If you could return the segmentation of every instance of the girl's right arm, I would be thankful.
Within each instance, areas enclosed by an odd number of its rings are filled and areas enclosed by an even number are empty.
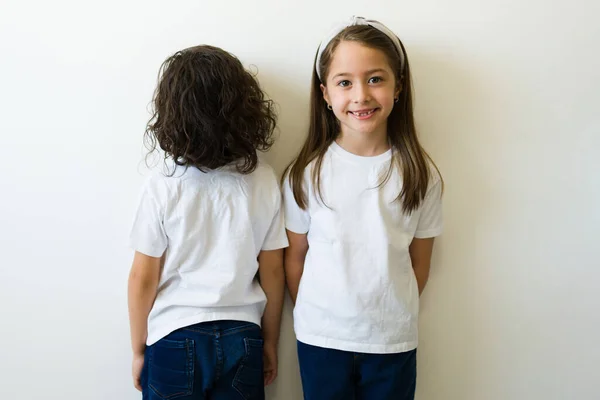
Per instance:
[[[307,234],[299,234],[286,230],[289,243],[289,247],[285,249],[285,254],[284,263],[286,279],[286,284],[294,304],[296,303],[297,294],[304,267],[304,263],[308,248]]]

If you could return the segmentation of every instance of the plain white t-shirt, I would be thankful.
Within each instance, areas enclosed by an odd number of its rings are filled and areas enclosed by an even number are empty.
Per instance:
[[[393,353],[409,351],[417,348],[419,293],[409,254],[409,246],[413,238],[428,238],[437,236],[442,232],[441,180],[434,168],[426,196],[419,208],[409,215],[402,211],[400,201],[395,200],[400,192],[402,179],[396,167],[384,186],[378,187],[389,169],[392,156],[391,150],[375,157],[362,157],[348,152],[334,142],[324,156],[320,174],[324,205],[319,199],[311,182],[312,162],[304,172],[304,186],[308,200],[307,210],[302,210],[296,203],[287,178],[283,188],[286,229],[307,236],[309,246],[294,312],[294,326],[297,340],[310,345],[347,351],[370,353]]]
[[[151,345],[168,334],[180,328],[202,322],[221,320],[249,321],[259,325],[266,302],[266,297],[256,278],[258,267],[257,257],[261,250],[273,250],[287,247],[288,243],[285,232],[281,207],[281,193],[275,173],[268,165],[260,163],[254,172],[246,175],[240,174],[232,164],[206,173],[194,168],[176,167],[173,177],[158,173],[151,175],[144,185],[130,237],[131,247],[137,251],[153,257],[164,257],[164,266],[161,272],[156,299],[149,315],[147,345]]]

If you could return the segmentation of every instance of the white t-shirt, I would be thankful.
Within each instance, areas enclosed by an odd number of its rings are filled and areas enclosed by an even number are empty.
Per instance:
[[[172,177],[154,173],[145,183],[130,237],[132,249],[153,257],[165,256],[163,268],[161,272],[156,299],[149,315],[147,345],[151,345],[171,332],[180,328],[202,322],[218,320],[240,320],[260,324],[267,298],[256,279],[258,267],[257,256],[261,250],[272,250],[287,247],[288,243],[284,228],[280,189],[274,171],[266,164],[259,164],[255,171],[246,175],[238,173],[232,165],[204,173],[193,167],[177,167]]]
[[[441,180],[434,171],[425,199],[419,208],[410,215],[403,213],[400,200],[395,200],[401,189],[401,176],[396,168],[385,185],[378,187],[389,168],[392,151],[373,157],[362,157],[349,153],[334,142],[324,157],[321,170],[321,187],[325,206],[319,199],[311,181],[311,173],[314,163],[310,163],[304,174],[304,186],[308,200],[307,210],[302,210],[295,201],[287,178],[283,190],[286,228],[293,232],[307,235],[309,245],[294,312],[294,326],[297,339],[305,344],[347,351],[370,353],[393,353],[409,351],[417,347],[418,306],[419,302],[418,288],[409,253],[409,246],[413,238],[428,238],[438,236],[442,230]]]

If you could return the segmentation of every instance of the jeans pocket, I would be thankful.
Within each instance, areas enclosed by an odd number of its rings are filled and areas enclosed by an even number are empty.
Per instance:
[[[233,381],[232,385],[242,396],[246,400],[257,400],[264,399],[264,384],[263,361],[263,349],[264,343],[262,339],[244,338],[245,354],[239,366]]]
[[[193,390],[194,364],[194,341],[189,339],[183,340],[175,340],[161,339],[146,350],[150,352],[149,356],[148,375],[148,387],[158,396],[162,399],[174,399],[179,397],[191,395]]]

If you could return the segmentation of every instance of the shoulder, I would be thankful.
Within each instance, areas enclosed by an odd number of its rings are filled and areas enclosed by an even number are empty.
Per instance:
[[[263,160],[259,159],[257,166],[253,174],[255,174],[262,179],[269,180],[273,180],[277,181],[277,175],[275,171],[270,164]]]
[[[281,191],[279,183],[279,179],[274,169],[268,163],[261,159],[254,170],[249,174],[242,176],[249,191],[264,199],[270,198],[277,202],[281,195]]]
[[[312,187],[312,177],[317,167],[319,170],[319,174],[323,174],[326,166],[332,162],[332,151],[330,146],[323,155],[320,161],[318,156],[314,158],[305,166],[301,172],[300,178],[302,179],[302,183],[308,187]],[[291,172],[296,170],[299,166],[297,164],[297,160],[293,161],[289,167],[286,171],[284,178],[284,182],[290,185],[293,178]]]
[[[276,173],[274,169],[268,163],[260,159],[254,171],[247,175],[247,179],[251,180],[253,184],[258,185],[264,187],[279,187],[278,182],[278,178]]]
[[[152,170],[147,175],[143,184],[143,190],[149,193],[156,194],[162,192],[168,185],[168,177],[160,171],[156,170]]]
[[[434,162],[430,159],[426,157],[426,161],[429,179],[428,182],[428,191],[432,188],[438,186],[442,186],[443,182],[441,174],[438,168]],[[396,175],[402,180],[402,162],[399,157],[398,153],[395,153],[395,157],[394,163],[395,167],[392,173]]]
[[[143,187],[144,192],[145,192],[159,198],[163,198],[168,197],[170,193],[174,191],[182,181],[189,179],[194,169],[193,167],[175,166],[171,168],[166,167],[151,169],[146,178]]]
[[[443,188],[443,180],[440,172],[438,168],[433,162],[432,160],[428,160],[429,178],[428,187],[428,191],[434,190],[437,188]]]

